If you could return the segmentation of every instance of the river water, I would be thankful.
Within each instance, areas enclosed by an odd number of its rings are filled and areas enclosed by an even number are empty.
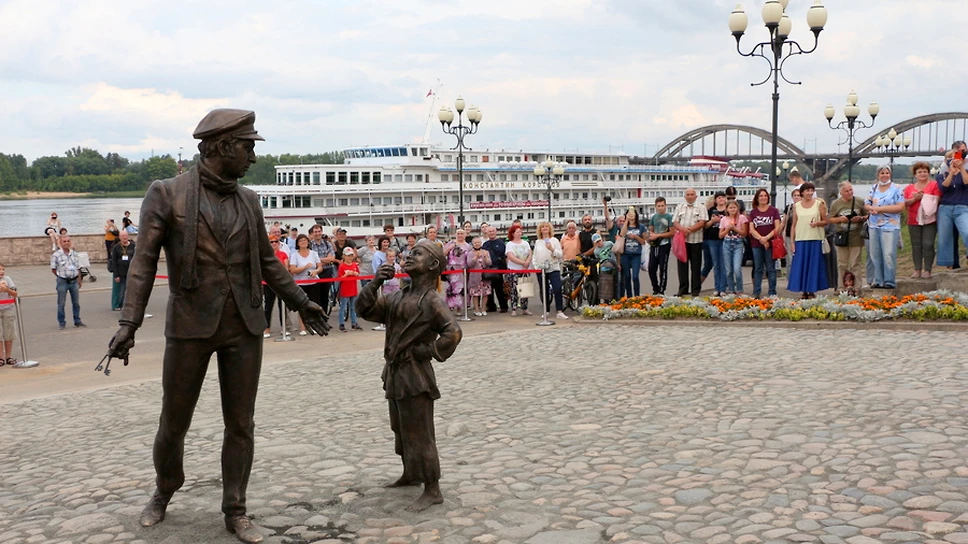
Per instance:
[[[0,200],[0,237],[33,236],[43,235],[47,220],[52,212],[57,212],[62,225],[72,234],[101,234],[106,220],[112,217],[120,228],[124,211],[130,211],[134,224],[139,224],[139,214],[142,198],[70,198],[60,199]],[[871,186],[858,184],[855,187],[855,195],[862,198],[868,194]],[[783,188],[781,185],[778,189],[778,202],[781,207],[784,202]]]
[[[114,219],[119,228],[125,211],[130,211],[132,220],[137,224],[142,198],[69,198],[67,199],[48,199],[6,200],[0,201],[0,237],[35,236],[42,236],[48,220],[52,212],[57,213],[62,225],[71,234],[103,234],[103,227],[108,218]]]

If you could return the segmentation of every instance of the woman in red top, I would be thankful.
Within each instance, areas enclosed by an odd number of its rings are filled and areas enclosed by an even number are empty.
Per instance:
[[[935,256],[935,241],[937,233],[937,212],[941,193],[936,181],[931,178],[929,165],[924,162],[917,162],[911,167],[914,175],[914,183],[906,186],[903,193],[907,209],[908,223],[912,249],[912,257],[915,270],[911,278],[931,278],[931,271]]]
[[[272,310],[275,305],[277,299],[276,295],[269,286],[264,284],[263,286],[264,294],[264,309],[266,322],[267,326],[264,332],[264,338],[269,338],[271,335],[270,331]],[[288,261],[288,257],[286,253],[280,249],[280,243],[278,237],[274,236],[270,236],[270,244],[276,256],[287,270],[289,266]],[[285,309],[283,308],[283,314],[285,315]],[[286,321],[288,321],[288,314],[286,317]]]

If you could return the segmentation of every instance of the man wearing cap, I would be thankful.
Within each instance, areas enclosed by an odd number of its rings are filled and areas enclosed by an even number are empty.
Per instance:
[[[255,112],[220,108],[203,117],[194,133],[201,156],[199,163],[175,178],[152,182],[142,202],[138,251],[131,262],[119,329],[110,342],[109,355],[126,359],[142,321],[157,271],[158,259],[163,248],[166,253],[170,295],[166,320],[162,411],[153,449],[157,488],[139,519],[146,528],[164,520],[168,502],[184,482],[183,457],[185,439],[211,356],[217,354],[222,408],[225,430],[222,451],[223,508],[226,528],[245,543],[261,543],[265,537],[246,515],[246,489],[251,469],[254,446],[254,410],[262,359],[262,333],[266,326],[261,285],[262,280],[292,309],[299,312],[308,329],[323,335],[329,330],[320,307],[310,301],[275,255],[266,232],[257,194],[237,183],[255,159],[255,141],[264,139],[254,130]]]

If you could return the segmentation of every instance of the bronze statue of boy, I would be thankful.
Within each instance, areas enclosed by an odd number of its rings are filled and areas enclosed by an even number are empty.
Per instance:
[[[389,487],[424,485],[424,492],[407,510],[417,512],[444,501],[439,487],[440,467],[435,438],[433,409],[435,400],[440,397],[431,360],[444,361],[454,353],[462,337],[461,329],[437,292],[437,286],[446,262],[442,248],[431,242],[422,239],[405,260],[404,269],[411,278],[410,286],[381,298],[378,294],[383,283],[395,276],[393,264],[385,264],[379,268],[373,281],[363,288],[356,305],[357,313],[366,320],[386,324],[385,361],[382,377],[389,406],[390,426],[394,433],[396,453],[402,457],[404,474]]]

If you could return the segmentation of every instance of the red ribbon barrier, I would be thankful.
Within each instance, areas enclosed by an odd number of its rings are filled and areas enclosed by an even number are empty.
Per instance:
[[[346,281],[373,280],[376,276],[371,275],[367,276],[360,276],[340,278],[325,278],[296,280],[296,285],[304,285],[320,283],[329,283]],[[488,273],[517,274],[540,273],[540,269],[513,270],[507,269],[467,269],[467,273]],[[441,275],[460,274],[465,270],[458,269],[443,271]],[[409,277],[407,274],[395,274],[393,278],[402,278]],[[169,279],[168,275],[156,275],[155,279]],[[6,302],[0,302],[1,304]]]

